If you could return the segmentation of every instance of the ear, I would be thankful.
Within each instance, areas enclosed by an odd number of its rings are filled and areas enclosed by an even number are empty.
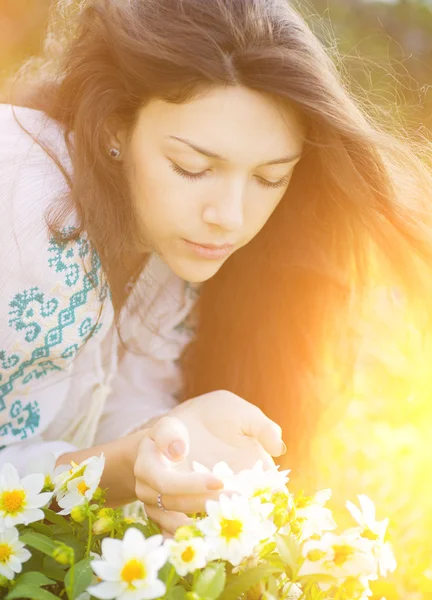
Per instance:
[[[126,140],[127,138],[124,126],[120,119],[116,117],[110,117],[105,121],[104,128],[104,141],[108,149],[115,147],[119,149],[124,151],[126,144]]]

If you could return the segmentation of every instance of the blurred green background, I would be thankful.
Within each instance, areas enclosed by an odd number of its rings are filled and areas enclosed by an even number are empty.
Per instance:
[[[363,321],[363,349],[353,384],[343,398],[335,398],[316,440],[314,472],[317,486],[333,488],[333,507],[343,521],[345,499],[356,501],[356,493],[367,493],[376,504],[379,518],[390,517],[390,533],[399,566],[396,572],[374,586],[374,599],[432,600],[432,336],[420,335],[417,315],[410,315],[399,305],[390,310],[384,285],[377,280],[376,290]],[[399,0],[378,2],[359,0],[297,0],[297,4],[319,37],[331,47],[337,48],[343,60],[340,66],[349,79],[353,92],[363,97],[365,92],[383,116],[396,114],[413,136],[432,133],[432,0]],[[0,0],[0,79],[5,79],[24,59],[41,51],[49,4],[48,0]],[[344,525],[352,525],[348,519]]]

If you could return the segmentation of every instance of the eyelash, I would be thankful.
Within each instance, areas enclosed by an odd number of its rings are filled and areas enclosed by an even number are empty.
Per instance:
[[[203,178],[205,171],[201,173],[194,174],[184,170],[174,163],[170,161],[170,165],[174,172],[185,178],[189,180],[196,181]],[[277,182],[273,183],[266,180],[262,178],[258,177],[260,183],[263,187],[275,189],[287,185],[289,181],[289,175]]]

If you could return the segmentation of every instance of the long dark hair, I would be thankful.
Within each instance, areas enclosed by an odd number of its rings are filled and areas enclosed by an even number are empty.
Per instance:
[[[197,333],[182,355],[185,399],[216,389],[228,389],[260,407],[283,427],[288,450],[286,463],[299,465],[305,457],[312,428],[328,398],[325,384],[330,366],[353,363],[331,361],[336,352],[349,352],[347,325],[368,280],[368,268],[377,252],[388,258],[410,290],[421,277],[415,255],[432,264],[427,210],[432,188],[432,178],[414,143],[388,132],[353,96],[333,58],[288,0],[94,0],[83,2],[67,27],[71,32],[53,77],[40,81],[35,93],[28,96],[27,104],[41,109],[64,126],[74,169],[73,185],[65,203],[54,208],[49,226],[58,233],[66,211],[77,211],[81,229],[86,231],[100,255],[117,314],[124,302],[125,281],[130,275],[129,261],[137,235],[130,195],[121,167],[107,156],[104,129],[107,119],[116,117],[132,131],[139,109],[153,97],[178,104],[213,86],[242,85],[295,107],[304,119],[308,129],[304,155],[296,167],[287,192],[269,221],[253,241],[232,256],[214,277],[203,285],[197,307]],[[137,255],[134,268],[140,269],[146,257]],[[430,157],[430,146],[423,140],[423,157]],[[22,104],[17,97],[11,103]]]

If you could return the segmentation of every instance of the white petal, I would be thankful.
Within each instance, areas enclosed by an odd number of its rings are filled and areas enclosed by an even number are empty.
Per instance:
[[[211,472],[210,469],[209,469],[200,463],[196,461],[192,461],[192,469],[197,472],[205,473],[209,473]]]
[[[3,563],[0,563],[0,575],[2,575],[8,579],[10,580],[14,579],[15,574],[13,570],[9,567]]]
[[[40,508],[46,506],[50,501],[53,495],[51,492],[44,492],[36,496],[32,494],[29,494],[27,504],[28,508]]]
[[[6,463],[2,468],[0,472],[0,484],[1,488],[11,490],[21,488],[19,475],[17,469],[10,463]]]
[[[217,477],[221,479],[227,478],[232,476],[234,473],[225,461],[219,461],[213,468],[213,474]]]
[[[127,529],[123,539],[122,552],[123,559],[127,561],[140,555],[146,552],[145,538],[141,531],[137,529],[132,527],[132,528]]]
[[[6,542],[12,545],[13,544],[18,541],[19,537],[19,533],[17,528],[13,527],[12,527],[2,532],[0,540],[1,538],[2,542]]]
[[[31,558],[31,554],[30,551],[24,548],[23,548],[16,551],[15,554],[17,557],[22,563],[27,561]]]
[[[329,487],[318,492],[314,495],[314,503],[320,504],[322,506],[328,501],[330,500],[332,493],[331,489]]]
[[[109,538],[104,538],[101,545],[102,553],[107,562],[114,566],[119,566],[123,563],[122,546],[122,542],[123,541]]]
[[[33,509],[25,510],[24,514],[25,522],[26,524],[41,520],[43,520],[45,515],[44,515],[43,511],[37,508]]]
[[[96,560],[91,562],[91,566],[95,574],[101,579],[108,582],[115,582],[120,580],[120,567],[115,567],[105,561],[101,560]]]
[[[152,552],[155,550],[160,548],[162,543],[163,543],[163,536],[159,534],[157,534],[145,539],[145,549],[146,553],[148,552]]]
[[[358,495],[359,502],[364,514],[366,519],[368,523],[374,522],[375,520],[376,510],[374,505],[371,499],[367,496],[363,494]]]
[[[114,599],[120,596],[125,586],[121,583],[107,582],[103,582],[95,586],[91,586],[86,589],[93,596],[101,600],[109,600]]]
[[[11,555],[9,558],[8,562],[8,566],[17,573],[21,571],[22,569],[21,563],[19,559],[18,559],[16,555]]]
[[[44,485],[45,479],[44,475],[41,472],[36,474],[30,474],[23,478],[21,482],[23,487],[27,490],[29,494],[33,495],[34,494],[38,494],[42,489]]]
[[[157,572],[167,562],[168,558],[169,552],[168,548],[164,547],[160,547],[157,549],[152,551],[148,556],[148,561],[147,563],[151,569]]]
[[[145,586],[145,588],[140,588],[141,596],[142,600],[150,600],[164,596],[166,591],[166,587],[164,583],[158,579]]]

